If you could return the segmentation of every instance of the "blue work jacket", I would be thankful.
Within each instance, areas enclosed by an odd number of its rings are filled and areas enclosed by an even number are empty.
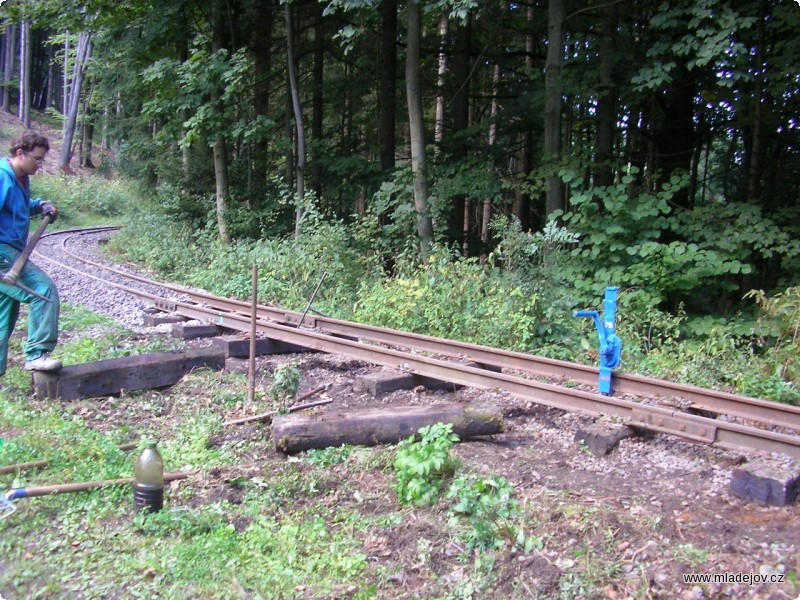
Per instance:
[[[27,242],[30,225],[30,216],[42,213],[41,198],[30,199],[29,178],[26,174],[22,183],[18,179],[7,158],[0,160],[0,244],[5,244],[19,251],[23,250]]]

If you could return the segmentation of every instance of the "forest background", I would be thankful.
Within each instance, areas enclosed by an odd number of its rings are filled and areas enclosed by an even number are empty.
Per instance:
[[[787,0],[653,2],[646,0],[516,2],[349,0],[283,2],[248,0],[92,2],[8,1],[2,4],[2,107],[30,126],[32,113],[61,128],[60,176],[38,179],[36,192],[59,200],[66,221],[91,208],[127,222],[112,249],[171,278],[242,298],[250,294],[250,266],[260,266],[260,299],[290,308],[303,308],[322,277],[327,276],[314,305],[328,315],[574,360],[596,361],[596,337],[589,322],[572,318],[572,309],[599,306],[606,286],[620,287],[619,332],[625,343],[622,368],[789,402],[799,402],[800,256],[798,123],[800,6]],[[122,201],[108,193],[111,180],[137,181],[141,202]],[[91,182],[74,173],[96,170]]]

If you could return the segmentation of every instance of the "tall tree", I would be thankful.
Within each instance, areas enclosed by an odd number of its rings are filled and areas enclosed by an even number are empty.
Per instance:
[[[14,71],[17,27],[13,23],[7,22],[3,24],[5,25],[4,45],[3,84],[2,91],[2,107],[5,112],[9,112],[11,93],[11,85]]]
[[[422,34],[421,12],[419,1],[411,0],[407,7],[407,42],[405,70],[410,142],[411,146],[411,162],[413,182],[413,192],[416,214],[418,239],[420,254],[423,260],[427,260],[433,238],[433,229],[429,206],[429,190],[422,101],[420,65],[420,53]]]
[[[26,128],[30,128],[31,124],[31,32],[30,21],[25,18],[20,25],[20,45],[19,52],[20,56],[19,63],[20,67],[19,71],[20,75],[19,84],[19,117]]]
[[[91,30],[79,33],[73,72],[69,87],[70,92],[69,96],[68,109],[64,125],[62,144],[62,150],[59,161],[59,168],[64,172],[71,172],[70,163],[73,152],[73,143],[78,121],[78,114],[81,103],[81,95],[89,58],[91,54],[92,36]]]
[[[294,36],[294,21],[292,13],[292,6],[291,2],[285,2],[285,14],[287,33],[287,67],[289,82],[291,102],[295,123],[296,157],[294,162],[295,174],[295,199],[296,203],[295,236],[299,237],[302,231],[302,220],[304,213],[305,181],[306,149],[305,130],[297,78],[296,58]]]
[[[598,48],[600,63],[600,85],[597,103],[595,148],[594,153],[595,170],[594,184],[599,187],[610,186],[613,180],[612,166],[616,121],[618,94],[615,78],[615,41],[617,34],[617,20],[616,16],[617,6],[613,4],[608,4],[601,7]]]
[[[546,179],[546,215],[550,214],[557,210],[563,209],[563,185],[560,178],[555,172],[561,157],[562,87],[562,69],[564,58],[563,27],[566,0],[548,0],[548,22],[547,55],[545,70],[544,150],[545,162],[551,167]]]
[[[226,135],[219,131],[214,133],[213,152],[213,158],[216,188],[216,215],[219,239],[227,244],[230,240],[227,221],[229,187],[228,170],[228,155]],[[212,56],[226,50],[226,30],[228,22],[226,18],[227,3],[222,0],[213,0],[212,7],[212,37],[211,50]],[[224,109],[222,97],[222,90],[215,86],[211,93],[212,106],[218,120],[222,121],[224,117]]]
[[[444,132],[446,81],[446,76],[448,69],[448,55],[447,46],[449,30],[449,19],[447,14],[443,13],[440,18],[439,29],[440,44],[438,64],[436,106],[435,115],[434,140],[436,147],[436,152],[440,152],[444,136]]]
[[[380,48],[378,92],[378,128],[379,162],[382,171],[391,171],[395,165],[396,109],[397,52],[397,0],[382,0],[379,6],[380,24]]]

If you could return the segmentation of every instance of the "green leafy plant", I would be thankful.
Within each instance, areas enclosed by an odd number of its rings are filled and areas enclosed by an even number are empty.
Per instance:
[[[484,477],[472,475],[462,475],[455,479],[447,492],[446,497],[454,502],[449,511],[452,517],[465,518],[470,526],[465,535],[465,540],[469,548],[479,547],[487,549],[498,548],[506,541],[519,545],[524,551],[528,552],[535,548],[541,549],[542,543],[540,538],[528,536],[520,525],[522,514],[513,486],[503,477]]]
[[[783,227],[763,214],[758,206],[738,203],[713,203],[688,209],[675,207],[674,198],[685,190],[689,183],[689,176],[674,174],[650,192],[637,188],[637,170],[633,166],[619,183],[604,187],[587,187],[577,171],[564,168],[559,175],[572,186],[569,211],[561,216],[567,227],[581,235],[581,241],[572,252],[573,261],[565,266],[582,301],[591,302],[602,295],[603,290],[609,283],[626,289],[640,307],[657,306],[664,302],[693,301],[695,306],[715,310],[720,306],[719,302],[738,289],[740,277],[752,273],[758,261],[770,258],[790,259],[798,255],[800,247]]]
[[[704,563],[709,559],[710,555],[709,551],[701,548],[698,548],[691,544],[679,544],[672,548],[671,552],[676,561],[687,563],[692,567],[696,567]]]
[[[438,501],[445,482],[451,477],[458,467],[458,461],[450,455],[452,444],[460,439],[453,433],[451,424],[438,423],[418,430],[419,440],[414,435],[398,443],[394,464],[394,468],[397,479],[393,487],[401,504],[411,504],[417,506],[430,506]]]
[[[281,410],[285,410],[289,402],[294,399],[299,388],[301,373],[295,362],[280,364],[274,374],[268,390],[269,395],[273,401],[281,406]]]
[[[320,449],[311,449],[305,453],[306,459],[311,463],[323,467],[328,467],[334,465],[343,463],[347,461],[354,449],[354,446],[344,444],[340,446],[336,446]]]
[[[777,368],[775,374],[779,377],[794,381],[800,380],[800,286],[795,286],[787,289],[783,292],[770,297],[762,290],[752,290],[746,294],[744,298],[753,298],[763,312],[758,321],[762,336],[762,343],[767,345],[770,338],[775,341],[770,345],[768,352],[775,361]]]

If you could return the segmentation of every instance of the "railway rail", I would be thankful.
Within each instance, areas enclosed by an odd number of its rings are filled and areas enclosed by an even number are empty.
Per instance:
[[[615,392],[640,397],[641,401],[601,394],[550,382],[565,381],[595,386],[599,370],[589,366],[423,335],[414,334],[262,305],[257,305],[255,327],[257,332],[272,339],[399,369],[458,384],[484,389],[498,389],[542,405],[590,414],[618,417],[634,428],[670,434],[693,441],[733,450],[774,452],[800,459],[800,407],[618,372],[614,374]],[[160,310],[212,323],[234,331],[251,332],[252,324],[252,303],[214,296],[205,292],[159,282],[71,253],[67,246],[77,236],[109,231],[114,228],[99,228],[49,233],[59,236],[64,251],[83,264],[146,285],[152,290],[168,290],[173,297],[167,298],[161,293],[109,282],[106,278],[83,271],[84,275],[138,297]],[[714,413],[718,419],[659,404],[660,399],[676,399],[689,404],[685,407]],[[501,369],[498,373],[480,365],[487,365]],[[42,258],[52,261],[47,255],[36,252]],[[61,265],[65,269],[78,270],[68,265]]]

